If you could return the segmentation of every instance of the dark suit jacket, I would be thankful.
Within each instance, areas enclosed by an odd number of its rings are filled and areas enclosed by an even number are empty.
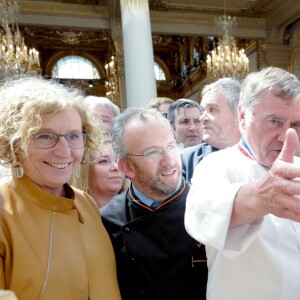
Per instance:
[[[205,247],[188,235],[184,226],[184,214],[187,194],[190,187],[183,181],[179,190],[153,211],[138,202],[133,201],[133,197],[138,200],[131,187],[115,197],[105,206],[101,210],[103,223],[109,234],[113,245],[116,257],[119,284],[123,300],[206,300],[207,265]]]
[[[182,174],[185,179],[188,183],[190,183],[195,168],[198,163],[207,155],[215,151],[217,151],[220,149],[215,148],[210,145],[206,143],[201,143],[201,144],[191,147],[185,148],[182,153]]]

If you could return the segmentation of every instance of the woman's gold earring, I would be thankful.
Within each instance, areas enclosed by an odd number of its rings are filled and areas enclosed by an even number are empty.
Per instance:
[[[12,168],[12,175],[17,178],[21,178],[24,174],[24,170],[22,165],[18,162],[13,162],[12,165],[11,170]]]

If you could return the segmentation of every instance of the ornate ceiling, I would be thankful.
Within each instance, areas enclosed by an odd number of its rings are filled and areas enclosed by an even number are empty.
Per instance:
[[[177,66],[178,52],[185,51],[191,42],[197,44],[200,50],[207,51],[207,37],[221,35],[214,20],[225,12],[229,15],[237,16],[237,25],[234,35],[243,46],[252,45],[252,41],[263,41],[267,44],[282,44],[283,39],[287,39],[286,32],[300,17],[300,0],[294,0],[173,0],[149,0],[151,26],[153,34],[154,55],[166,63],[173,82],[181,71]],[[26,42],[38,48],[41,54],[43,67],[49,64],[49,59],[58,53],[66,51],[72,53],[84,51],[97,58],[103,66],[113,53],[121,48],[122,33],[120,9],[120,0],[18,0],[20,8],[19,21],[20,28],[24,31]]]
[[[209,0],[149,0],[151,23],[153,34],[158,35],[202,36],[219,35],[220,33],[215,23],[215,17],[224,14],[224,7],[227,14],[237,16],[238,24],[234,34],[236,38],[253,39],[271,39],[282,38],[285,28],[300,18],[300,0],[294,0]],[[76,48],[81,47],[101,48],[108,43],[107,38],[108,34],[114,39],[121,36],[120,0],[19,0],[20,9],[19,24],[27,28],[28,37],[32,43],[36,42],[48,48],[64,48],[68,45]]]
[[[265,1],[248,0],[229,0],[225,1],[221,0],[213,0],[209,1],[201,0],[188,0],[186,1],[182,0],[164,1],[150,0],[149,2],[153,9],[176,10],[190,11],[210,13],[223,13],[225,9],[228,13],[237,15],[242,16],[250,15],[255,16],[264,16],[275,8],[276,9],[273,5],[275,1],[269,0]]]
[[[157,33],[165,31],[162,27],[166,24],[184,24],[187,31],[193,26],[186,26],[190,23],[209,26],[213,33],[214,16],[223,14],[225,9],[227,14],[234,15],[238,17],[240,27],[250,27],[250,29],[266,29],[265,25],[270,26],[279,26],[289,22],[293,22],[299,15],[300,4],[298,0],[225,0],[160,0],[149,0],[152,24]],[[80,27],[92,29],[112,29],[113,25],[118,29],[120,18],[120,0],[29,0],[18,0],[21,7],[20,23],[36,25],[76,27]],[[174,25],[170,33],[179,33],[177,28]],[[252,35],[258,35],[258,32],[253,32]]]

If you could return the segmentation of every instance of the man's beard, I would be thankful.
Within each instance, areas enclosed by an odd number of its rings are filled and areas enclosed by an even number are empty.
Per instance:
[[[139,182],[140,186],[141,184],[147,192],[145,194],[155,200],[156,198],[161,199],[165,199],[169,196],[176,192],[180,185],[182,179],[181,174],[181,169],[177,162],[172,166],[172,170],[176,170],[178,173],[177,180],[175,180],[171,183],[166,183],[161,180],[161,173],[168,173],[168,170],[158,170],[156,175],[151,175],[145,174],[144,170],[140,168],[135,163],[134,165],[136,173],[136,178]]]

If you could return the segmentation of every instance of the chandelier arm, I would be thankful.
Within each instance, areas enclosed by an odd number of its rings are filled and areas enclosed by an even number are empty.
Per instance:
[[[236,24],[236,17],[231,17],[226,15],[226,0],[224,0],[224,15],[217,20],[216,23],[223,33],[221,37],[218,38],[218,44],[216,48],[212,50],[210,54],[207,55],[207,77],[217,79],[223,77],[244,78],[248,74],[249,70],[249,61],[243,49],[240,50],[237,48],[235,39],[232,35],[232,32]]]
[[[19,7],[17,2],[12,2],[5,0],[0,0],[0,21],[2,29],[0,32],[0,79],[4,79],[12,76],[24,74],[29,72],[32,73],[41,73],[39,53],[36,49],[32,48],[28,49],[18,27],[17,18],[19,11]]]

